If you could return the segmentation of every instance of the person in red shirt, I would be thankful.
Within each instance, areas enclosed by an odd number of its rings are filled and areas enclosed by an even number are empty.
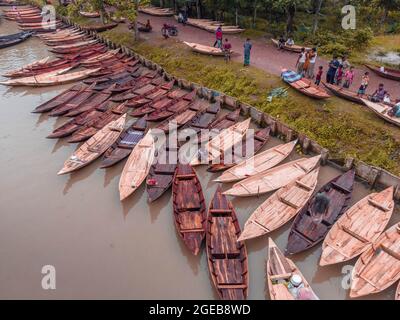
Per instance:
[[[222,38],[223,40],[222,26],[219,26],[216,31],[216,40],[214,44],[214,48],[216,45],[217,47],[222,49]]]
[[[322,78],[323,70],[323,66],[320,66],[318,70],[318,72],[316,76],[316,80],[315,83],[318,87],[319,86]]]
[[[232,46],[229,42],[227,38],[226,37],[223,47],[225,61],[227,62],[231,60],[231,52]]]

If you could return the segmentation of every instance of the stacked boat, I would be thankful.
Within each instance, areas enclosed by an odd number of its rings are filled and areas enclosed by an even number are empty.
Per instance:
[[[186,22],[186,24],[190,25],[194,27],[202,29],[211,33],[212,33],[216,32],[217,28],[221,27],[223,34],[239,34],[245,31],[245,29],[241,28],[238,26],[227,25],[224,23],[219,21],[215,21],[208,19],[200,19],[188,18]],[[175,16],[175,19],[178,20],[178,16]]]
[[[154,6],[140,6],[138,10],[140,12],[155,16],[166,17],[175,15],[173,9],[169,8],[162,8]]]

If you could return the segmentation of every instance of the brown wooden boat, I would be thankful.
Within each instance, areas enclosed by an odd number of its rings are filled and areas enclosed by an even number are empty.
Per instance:
[[[365,99],[361,99],[367,107],[369,109],[372,111],[381,118],[388,122],[389,122],[397,126],[400,126],[400,118],[394,116],[390,116],[388,113],[391,109],[391,107],[382,103],[375,103],[371,101]]]
[[[91,42],[93,43],[83,44],[79,45],[81,46],[67,46],[69,45],[61,46],[57,47],[57,46],[52,47],[48,50],[51,52],[59,55],[78,53],[82,50],[88,50],[86,49],[90,48],[93,50],[95,50],[103,47],[103,44],[95,42]]]
[[[362,102],[362,97],[359,97],[356,92],[351,91],[345,88],[334,85],[324,82],[322,82],[325,87],[329,89],[332,93],[341,98],[354,102],[359,104],[364,105],[363,100]],[[363,97],[365,98],[367,97],[365,96]]]
[[[95,12],[91,12],[79,11],[79,14],[84,17],[91,18],[95,18],[100,17],[100,13],[96,11]]]
[[[65,103],[66,103],[81,93],[81,92],[86,90],[90,86],[84,85],[86,84],[79,83],[68,89],[62,92],[62,93],[38,106],[31,112],[34,113],[42,113],[50,111],[59,106]]]
[[[347,209],[350,203],[354,184],[355,170],[350,170],[344,174],[333,179],[320,189],[320,192],[325,192],[330,201],[327,211],[323,216],[322,219],[313,219],[314,215],[314,209],[315,195],[299,213],[296,217],[291,228],[288,239],[288,243],[286,249],[286,254],[295,254],[306,250],[314,246],[323,241],[330,229]]]
[[[150,130],[137,144],[132,151],[125,165],[122,173],[120,179],[119,184],[120,200],[122,201],[131,195],[142,183],[146,178],[148,174],[154,159],[155,149],[154,139]]]
[[[170,93],[173,88],[175,80],[173,80],[165,84],[160,87],[155,87],[154,85],[150,85],[147,87],[140,88],[139,90],[132,90],[128,92],[121,97],[118,97],[118,99],[124,100],[128,99],[127,104],[128,107],[135,108],[146,105],[146,104],[160,100],[165,97]]]
[[[294,181],[277,191],[258,207],[252,214],[245,224],[244,229],[239,238],[240,241],[252,239],[265,235],[281,227],[295,217],[298,213],[307,203],[311,197],[316,187],[319,172],[319,168],[316,168],[306,175],[299,179]]]
[[[51,116],[60,116],[66,113],[70,110],[79,106],[96,93],[94,89],[95,85],[94,84],[90,86],[87,86],[71,99],[68,101],[52,109],[50,113],[48,114]]]
[[[141,7],[143,6],[139,7],[138,11],[144,13],[155,16],[166,17],[175,15],[173,9],[169,8],[163,8],[151,6]]]
[[[2,84],[13,86],[31,86],[35,87],[46,86],[51,86],[64,84],[81,80],[87,77],[92,73],[96,72],[100,69],[87,69],[89,70],[77,71],[72,73],[62,74],[63,72],[58,71],[58,75],[49,75],[49,73],[31,77],[21,78],[16,79],[3,82],[0,82]]]
[[[72,135],[68,140],[69,143],[76,143],[84,141],[90,138],[94,135],[105,126],[109,124],[110,122],[114,121],[120,117],[120,115],[126,113],[127,109],[124,102],[122,104],[115,106],[111,108],[105,112],[98,118],[93,121],[94,122],[87,123],[78,130],[72,134]]]
[[[118,139],[105,153],[102,160],[100,167],[103,168],[107,168],[112,166],[129,156],[133,149],[141,140],[145,136],[147,128],[147,122],[144,118],[140,118],[127,129],[121,135]]]
[[[364,296],[375,293],[381,292],[395,283],[400,279],[400,223],[397,223],[382,234],[360,257],[357,261],[353,270],[350,297],[353,298]]]
[[[219,48],[212,47],[204,45],[198,44],[199,43],[194,43],[183,41],[183,43],[187,46],[193,51],[197,53],[208,55],[217,56],[222,56],[222,58],[225,54],[224,51]]]
[[[198,100],[189,104],[187,109],[183,111],[177,112],[175,116],[170,117],[158,125],[156,128],[168,133],[174,130],[176,130],[182,127],[189,122],[198,114],[203,112],[209,105],[208,101],[204,100]]]
[[[28,69],[31,69],[37,66],[38,67],[39,67],[47,63],[50,59],[50,57],[48,57],[38,60],[35,61],[20,68],[13,70],[10,71],[2,75],[5,77],[17,77],[19,73],[21,73]]]
[[[232,150],[233,146],[242,140],[248,129],[251,121],[251,117],[245,120],[236,124],[229,128],[224,130],[205,144],[204,148],[201,149],[193,158],[190,163],[193,166],[203,164],[207,164],[217,158],[224,154],[228,151]]]
[[[305,95],[315,99],[326,99],[330,97],[330,95],[321,87],[317,86],[310,81],[311,80],[303,78],[299,80],[294,82],[288,83],[291,87]]]
[[[285,186],[293,181],[301,178],[307,174],[317,166],[318,166],[321,156],[320,155],[310,158],[306,158],[295,160],[263,172],[234,184],[232,188],[224,192],[224,194],[239,197],[256,196],[273,191]]]
[[[50,139],[62,138],[66,137],[72,134],[87,124],[95,121],[108,110],[112,107],[111,102],[107,101],[98,106],[81,114],[54,130],[51,134],[46,137]]]
[[[33,67],[29,69],[25,69],[17,72],[14,72],[8,76],[11,78],[20,78],[36,76],[41,74],[57,72],[58,74],[62,74],[67,72],[79,66],[79,62],[75,61],[65,60],[58,60],[52,61],[46,65],[44,65],[40,68],[37,68]]]
[[[285,50],[292,52],[299,53],[302,51],[302,48],[305,48],[306,51],[308,51],[312,49],[310,48],[297,45],[293,45],[291,46],[284,44],[282,48]],[[279,47],[279,41],[275,39],[271,39],[271,40],[275,46]]]
[[[271,300],[319,300],[306,279],[290,258],[286,258],[274,242],[269,237],[268,254],[268,259],[266,265],[266,273],[269,295]],[[291,278],[295,275],[301,277],[302,283],[297,290],[289,287]]]
[[[280,145],[269,149],[250,158],[241,162],[240,163],[224,172],[220,177],[214,180],[216,182],[227,183],[234,182],[260,174],[272,168],[280,163],[290,155],[294,148],[297,143],[297,140],[294,140],[288,143]]]
[[[366,67],[374,72],[380,76],[384,78],[390,79],[393,80],[400,81],[400,70],[396,69],[393,69],[385,67],[385,71],[381,71],[380,67],[375,66],[367,64],[365,64]]]
[[[390,187],[379,193],[373,193],[361,200],[353,206],[336,222],[328,233],[322,245],[323,250],[320,261],[321,266],[329,265],[342,262],[347,261],[361,254],[373,243],[374,243],[385,229],[392,215],[394,208],[393,194],[394,188]]]
[[[214,122],[213,121],[209,127],[209,128],[215,130],[215,131],[219,130],[223,130],[228,128],[232,126],[238,122],[240,117],[240,109],[237,109],[233,111],[224,115],[219,116]]]
[[[178,233],[189,250],[195,255],[199,254],[203,240],[206,234],[206,208],[202,188],[196,173],[190,165],[178,164],[174,175],[172,188],[173,192],[173,208],[175,225]]]
[[[115,85],[112,85],[107,89],[100,92],[95,93],[78,106],[74,108],[70,108],[64,115],[64,116],[69,117],[74,117],[79,115],[86,111],[90,110],[101,104],[106,101],[111,97],[113,88],[117,85],[113,84]]]
[[[194,89],[193,91],[175,100],[174,103],[167,107],[163,109],[156,110],[146,115],[146,120],[152,122],[156,122],[164,120],[169,118],[174,115],[180,114],[186,111],[196,96],[196,92]]]
[[[151,167],[146,182],[146,187],[149,202],[153,202],[160,198],[165,192],[169,190],[172,185],[174,174],[177,166],[178,154],[178,147],[170,146],[167,141],[161,148],[158,152],[157,160]]]
[[[94,136],[75,151],[71,157],[65,162],[64,167],[57,173],[60,175],[73,172],[91,163],[96,159],[102,155],[115,141],[119,137],[125,125],[126,113],[118,119],[110,123],[101,130]]]
[[[221,157],[219,164],[213,164],[208,167],[207,171],[212,172],[217,172],[225,170],[234,166],[238,163],[258,153],[265,145],[269,139],[270,135],[270,128],[267,128],[256,131],[254,135],[248,135],[248,133],[241,143],[233,148],[232,153],[228,158]],[[250,149],[247,150],[248,145]]]
[[[223,195],[219,186],[209,206],[207,221],[206,243],[208,267],[212,281],[220,299],[225,300],[245,300],[248,295],[249,278],[248,273],[248,260],[246,247],[244,243],[238,241],[238,236],[240,233],[240,225],[234,208],[230,201]]]
[[[84,28],[82,29],[89,31],[102,32],[116,27],[117,25],[118,27],[118,23],[110,23],[106,24],[92,24],[89,26],[82,27]]]

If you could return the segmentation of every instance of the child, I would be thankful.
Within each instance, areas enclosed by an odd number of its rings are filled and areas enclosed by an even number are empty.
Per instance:
[[[365,95],[366,90],[369,84],[369,72],[365,72],[365,73],[362,78],[361,83],[361,85],[358,91],[357,96],[360,96],[358,97]]]
[[[345,76],[344,75],[345,81],[343,87],[348,89],[352,84],[355,76],[354,68],[353,66],[348,70],[346,71]]]
[[[224,56],[225,62],[227,62],[231,60],[231,52],[232,46],[229,42],[227,38],[226,37],[223,47]]]
[[[340,64],[336,73],[336,81],[335,81],[337,86],[340,86],[342,82],[343,76],[343,66],[344,65]]]
[[[317,75],[316,76],[315,84],[318,86],[319,86],[322,78],[323,70],[323,66],[319,66]]]

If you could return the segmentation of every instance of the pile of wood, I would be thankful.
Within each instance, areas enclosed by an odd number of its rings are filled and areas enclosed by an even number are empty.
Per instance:
[[[186,22],[186,24],[205,30],[212,33],[215,33],[218,27],[221,26],[223,34],[237,34],[241,33],[245,31],[245,29],[243,29],[238,26],[225,25],[224,23],[207,19],[198,19],[188,18]],[[178,16],[175,16],[175,19],[178,20]]]

